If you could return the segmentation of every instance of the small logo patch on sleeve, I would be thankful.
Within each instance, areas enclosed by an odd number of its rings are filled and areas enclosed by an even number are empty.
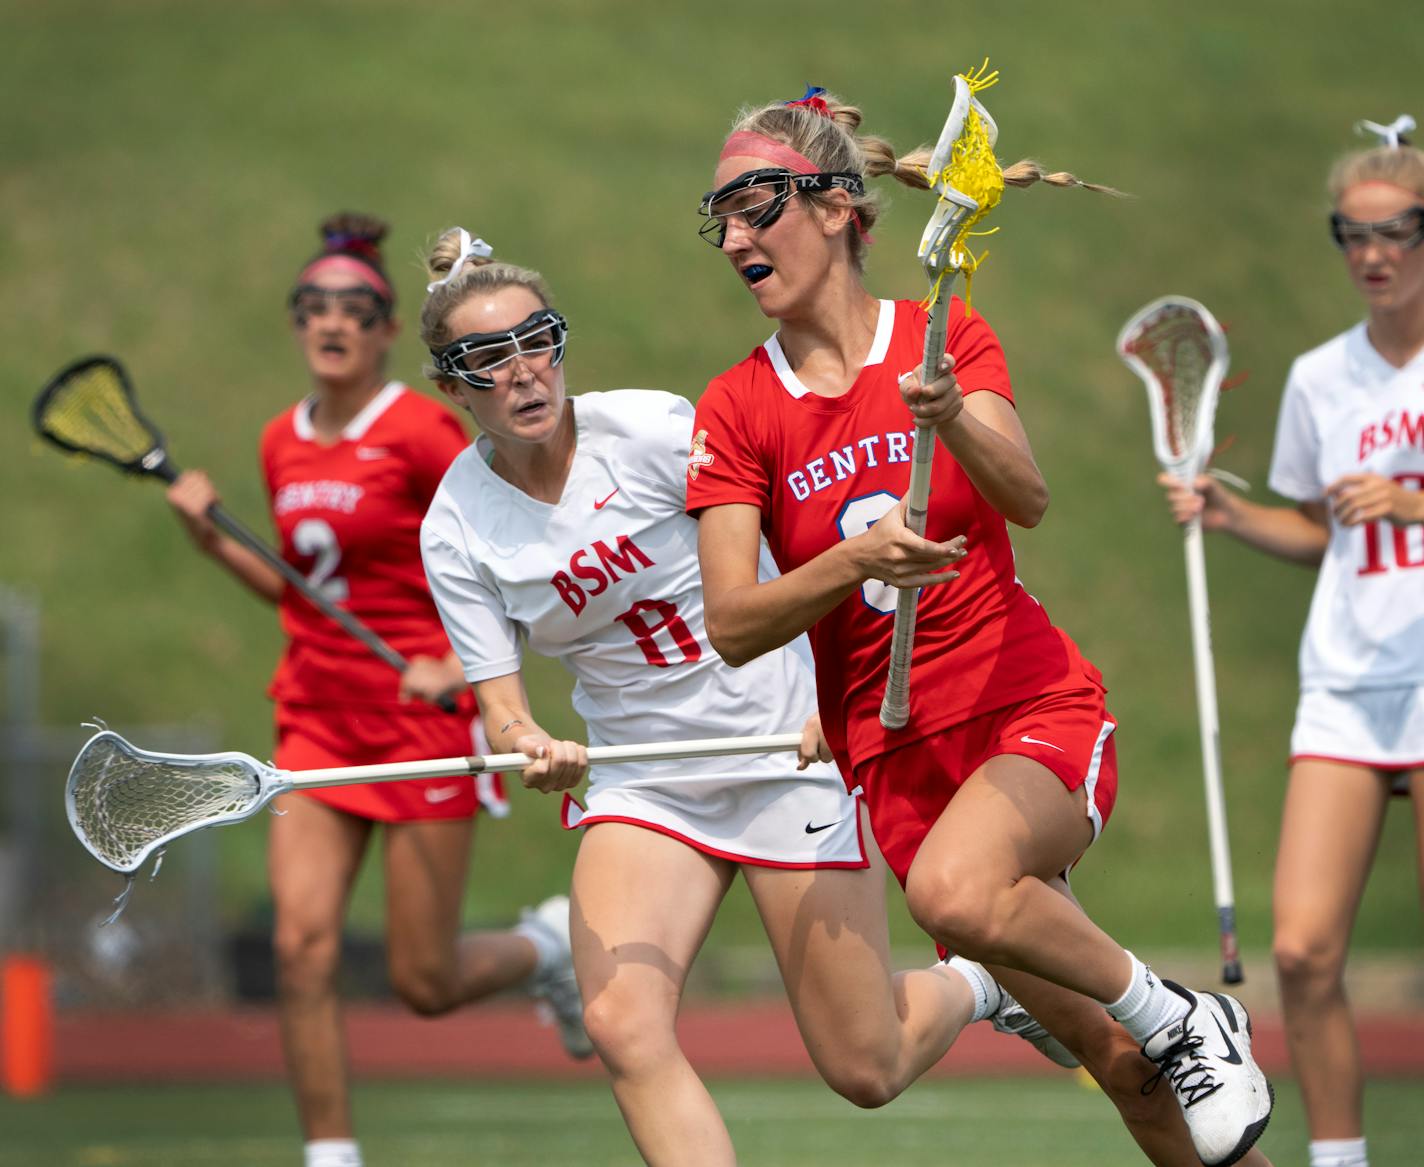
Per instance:
[[[704,428],[696,433],[691,444],[688,465],[688,476],[691,480],[695,481],[701,468],[709,466],[715,462],[715,456],[706,451],[707,432]]]

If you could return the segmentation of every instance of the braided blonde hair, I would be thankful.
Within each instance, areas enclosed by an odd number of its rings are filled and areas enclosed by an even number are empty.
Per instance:
[[[861,110],[828,93],[821,94],[828,113],[823,114],[810,105],[774,103],[757,108],[745,108],[738,113],[733,132],[749,131],[791,147],[823,171],[856,173],[867,179],[888,175],[907,187],[928,191],[927,167],[933,151],[925,145],[898,158],[891,143],[881,137],[857,134],[863,116]],[[1039,162],[1025,159],[1002,169],[1005,184],[1024,188],[1041,181],[1060,188],[1076,187],[1120,197],[1122,193],[1108,186],[1085,182],[1065,171],[1048,172]],[[857,271],[863,271],[867,236],[884,210],[879,193],[867,190],[862,196],[851,195],[849,205],[859,220],[860,230],[848,235],[851,261]],[[826,208],[837,204],[823,192],[805,192],[805,196],[815,204]]]

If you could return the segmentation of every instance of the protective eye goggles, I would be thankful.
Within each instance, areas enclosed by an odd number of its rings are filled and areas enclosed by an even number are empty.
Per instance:
[[[1337,247],[1342,251],[1367,245],[1373,238],[1384,245],[1406,250],[1414,248],[1424,241],[1424,205],[1417,205],[1392,218],[1370,222],[1350,219],[1337,212],[1330,216],[1331,235]]]
[[[845,188],[854,198],[864,195],[864,184],[860,175],[850,172],[835,172],[799,174],[778,167],[746,172],[721,187],[704,195],[698,212],[709,220],[699,228],[699,235],[711,245],[720,249],[725,244],[728,219],[739,215],[750,229],[763,229],[775,223],[794,194]]]
[[[565,350],[568,325],[561,313],[545,307],[535,312],[513,328],[504,332],[467,334],[438,349],[430,349],[435,367],[445,376],[458,379],[478,389],[490,389],[496,385],[495,373],[508,367],[517,356],[526,360],[547,357],[550,366],[561,364]]]
[[[304,329],[313,318],[320,317],[332,311],[346,318],[355,320],[363,330],[371,329],[377,322],[390,318],[391,302],[372,288],[361,286],[331,289],[304,283],[294,288],[289,298],[289,308],[296,326]]]

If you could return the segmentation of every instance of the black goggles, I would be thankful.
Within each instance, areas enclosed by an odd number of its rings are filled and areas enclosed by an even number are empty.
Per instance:
[[[835,172],[799,174],[780,168],[768,168],[746,172],[716,190],[708,192],[702,198],[698,213],[708,218],[699,229],[699,235],[714,247],[721,248],[725,242],[728,219],[739,215],[750,229],[763,229],[775,223],[794,194],[844,188],[855,198],[864,195],[864,184],[861,176],[852,172]]]
[[[1332,238],[1339,249],[1344,251],[1354,247],[1367,245],[1373,238],[1382,244],[1406,250],[1414,248],[1424,241],[1424,205],[1417,205],[1391,218],[1377,221],[1362,221],[1350,219],[1337,212],[1330,215],[1330,229]]]
[[[564,355],[568,330],[568,323],[561,314],[548,307],[535,312],[513,328],[503,332],[467,334],[438,349],[430,349],[435,367],[442,375],[460,380],[478,389],[490,389],[496,385],[495,372],[508,366],[517,356],[526,360],[547,356],[550,366],[561,364]]]
[[[363,285],[331,289],[303,283],[293,289],[289,298],[289,307],[294,323],[304,329],[314,317],[320,317],[332,310],[342,316],[356,321],[363,330],[371,329],[378,322],[390,317],[392,306],[390,300],[372,288]]]

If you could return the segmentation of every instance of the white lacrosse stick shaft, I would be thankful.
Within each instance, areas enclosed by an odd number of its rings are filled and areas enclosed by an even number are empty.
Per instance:
[[[1188,587],[1188,604],[1193,653],[1214,898],[1221,942],[1224,981],[1230,984],[1241,983],[1242,977],[1236,934],[1233,879],[1222,775],[1218,705],[1210,628],[1205,559],[1200,519],[1195,519],[1186,527],[1184,540]]]
[[[910,664],[916,625],[920,588],[898,589],[891,645],[891,655],[880,715],[881,725],[888,729],[901,729],[907,724],[909,715]],[[923,536],[926,528],[933,459],[938,439],[933,426],[917,424],[914,432],[910,479],[906,503],[906,526],[916,534]],[[938,374],[939,359],[943,356],[947,327],[947,303],[942,301],[933,307],[928,324],[921,374],[922,384],[929,384]]]
[[[939,202],[924,231],[918,253],[937,297],[929,312],[920,376],[924,386],[936,379],[945,348],[950,288],[965,259],[956,248],[960,225],[980,207],[977,201],[949,185],[943,174],[972,107],[984,121],[992,143],[998,132],[988,112],[972,95],[966,79],[955,76],[955,96],[948,117],[926,170],[938,182]],[[880,723],[887,729],[902,729],[909,720],[910,668],[920,588],[898,590],[885,694],[880,713]],[[933,426],[915,424],[910,478],[906,503],[906,524],[917,536],[925,533],[933,463],[938,438]]]
[[[204,828],[240,822],[255,815],[275,797],[291,791],[363,783],[464,776],[525,769],[537,761],[522,753],[459,757],[294,771],[279,770],[239,751],[197,755],[159,753],[138,748],[111,730],[100,729],[82,748],[71,767],[65,787],[66,814],[77,837],[91,854],[115,871],[131,875],[152,855],[177,839]],[[760,754],[797,750],[803,737],[797,733],[589,748],[589,764],[596,765],[740,754]]]
[[[491,755],[278,772],[282,791],[410,779],[454,777],[501,771],[522,771],[536,761],[521,752]],[[734,738],[698,739],[677,742],[588,747],[589,765],[672,760],[700,757],[795,751],[802,741],[799,732]]]
[[[1147,305],[1129,320],[1118,337],[1118,354],[1143,381],[1148,391],[1155,451],[1163,469],[1190,488],[1211,454],[1216,401],[1230,358],[1221,325],[1203,305],[1186,297],[1166,296]],[[1235,985],[1243,980],[1236,930],[1233,882],[1221,762],[1218,704],[1210,629],[1206,568],[1200,519],[1186,525],[1184,536],[1188,597],[1214,900],[1217,914],[1224,982]],[[1156,367],[1167,364],[1166,376],[1189,371],[1191,361],[1197,362],[1188,379],[1200,389],[1190,433],[1180,433],[1165,396],[1183,391],[1183,385],[1165,385]],[[1148,349],[1154,326],[1166,319],[1182,323],[1181,354],[1141,353],[1138,345]]]

